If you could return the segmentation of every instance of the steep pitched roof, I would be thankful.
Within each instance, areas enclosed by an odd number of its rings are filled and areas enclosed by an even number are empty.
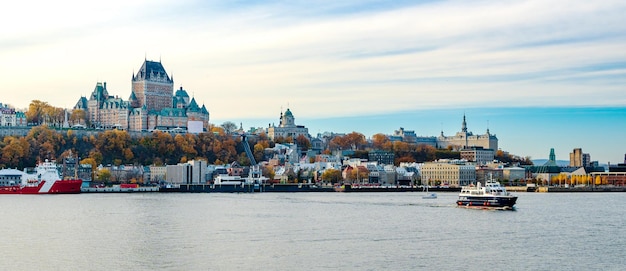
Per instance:
[[[90,100],[99,100],[101,101],[108,98],[109,96],[108,92],[106,88],[106,83],[97,82],[92,93],[90,97]]]
[[[87,101],[86,97],[82,96],[83,97],[80,97],[78,101],[74,107],[74,109],[87,109],[88,105],[88,101]]]
[[[203,103],[202,109],[201,107],[201,111],[203,114],[207,114],[208,115],[209,113],[207,109]]]
[[[188,111],[196,112],[200,111],[200,109],[196,101],[195,102],[195,98],[192,98],[188,107]]]
[[[175,95],[177,97],[189,97],[188,93],[182,88],[182,87],[181,85],[180,89],[176,90]]]
[[[135,76],[134,80],[146,80],[155,79],[160,76],[161,78],[165,78],[167,82],[172,82],[172,79],[168,75],[163,66],[161,62],[157,62],[145,60],[143,64]]]

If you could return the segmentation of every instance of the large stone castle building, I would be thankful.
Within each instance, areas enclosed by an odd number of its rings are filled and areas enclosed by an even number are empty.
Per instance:
[[[160,62],[144,60],[143,64],[137,73],[132,76],[132,86],[131,93],[127,101],[109,94],[106,83],[98,82],[88,99],[82,96],[73,109],[85,110],[87,120],[92,128],[110,129],[115,128],[133,131],[170,130],[174,129],[181,130],[186,130],[191,126],[207,130],[209,119],[209,113],[205,106],[200,107],[192,96],[191,100],[186,90],[180,87],[174,95],[173,79],[169,76]]]
[[[461,131],[452,136],[446,136],[442,131],[439,137],[431,136],[416,136],[415,132],[410,130],[406,130],[403,128],[394,132],[394,134],[387,137],[393,141],[400,141],[417,144],[424,144],[439,148],[446,148],[451,147],[452,149],[459,150],[477,147],[480,147],[484,149],[498,150],[498,138],[487,129],[486,133],[481,135],[475,135],[467,129],[466,118],[464,114]]]
[[[481,147],[485,149],[498,150],[498,140],[495,134],[490,134],[489,128],[484,135],[475,135],[467,130],[466,118],[464,114],[463,119],[461,132],[457,132],[454,136],[444,136],[443,130],[438,138],[437,136],[437,143],[439,148],[447,148],[449,145],[456,149],[464,149],[472,147]]]

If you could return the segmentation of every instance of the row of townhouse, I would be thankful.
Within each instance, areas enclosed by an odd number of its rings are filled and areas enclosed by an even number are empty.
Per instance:
[[[23,112],[15,110],[15,109],[1,103],[0,104],[0,127],[23,127],[27,126],[27,121],[26,114]]]

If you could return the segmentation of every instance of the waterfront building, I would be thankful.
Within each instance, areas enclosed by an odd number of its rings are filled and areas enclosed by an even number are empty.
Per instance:
[[[475,168],[476,174],[476,181],[485,184],[487,180],[495,180],[500,181],[504,179],[503,175],[503,169],[501,168],[495,168],[487,166],[480,166]]]
[[[160,166],[153,165],[149,166],[150,175],[149,179],[150,183],[158,183],[162,182],[166,180],[166,166]]]
[[[590,154],[586,153],[583,153],[581,148],[576,148],[568,155],[570,155],[570,159],[569,166],[572,167],[587,167],[591,166],[591,163]]]
[[[280,122],[278,126],[271,124],[267,129],[267,134],[269,139],[273,141],[278,138],[286,138],[290,137],[295,141],[301,135],[305,136],[306,138],[310,140],[310,136],[308,130],[305,126],[297,125],[295,123],[295,119],[289,108],[284,113],[284,115],[281,111],[280,118]]]
[[[483,165],[493,161],[495,156],[494,150],[490,149],[486,149],[482,147],[476,146],[472,146],[474,147],[465,148],[460,151],[460,155],[461,159],[464,159],[468,161],[474,162],[480,165]]]
[[[160,62],[144,60],[143,64],[137,73],[132,75],[131,82],[132,87],[129,99],[125,101],[119,97],[110,95],[105,82],[97,82],[89,98],[81,97],[73,108],[86,111],[87,119],[92,128],[111,129],[115,128],[133,131],[150,131],[154,130],[173,131],[183,131],[192,130],[196,132],[207,131],[209,119],[209,113],[204,105],[199,106],[194,97],[190,98],[186,90],[180,87],[174,95],[173,86],[173,79],[169,76]]]
[[[176,165],[166,165],[166,180],[168,183],[181,184],[202,184],[207,183],[206,179],[207,169],[207,162],[204,160],[192,160],[185,163],[180,163]]]
[[[510,167],[506,168],[502,169],[503,174],[503,178],[504,180],[508,180],[511,182],[515,182],[525,180],[526,176],[526,171],[524,168],[518,167]]]
[[[25,172],[15,169],[0,169],[0,181],[0,186],[9,186],[18,185],[22,183],[22,179],[25,173]]]
[[[418,177],[417,171],[415,171],[405,167],[394,167],[394,168],[396,172],[396,181],[398,185],[403,186],[410,186],[414,185],[417,181]]]
[[[469,165],[460,161],[441,160],[437,161],[424,163],[421,167],[420,171],[422,183],[428,185],[448,185],[454,187],[468,185],[476,180],[476,170],[474,165]]]

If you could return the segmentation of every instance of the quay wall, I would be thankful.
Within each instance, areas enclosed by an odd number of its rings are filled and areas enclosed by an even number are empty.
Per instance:
[[[18,127],[6,127],[0,126],[0,138],[8,136],[18,136],[22,137],[28,135],[31,129],[38,126]],[[79,129],[63,128],[59,128],[49,127],[50,129],[62,134],[66,133],[71,129],[72,133],[79,137],[92,135],[96,136],[100,133],[106,130],[95,130]],[[134,138],[138,137],[142,137],[151,135],[153,133],[146,131],[126,131],[130,136]]]

